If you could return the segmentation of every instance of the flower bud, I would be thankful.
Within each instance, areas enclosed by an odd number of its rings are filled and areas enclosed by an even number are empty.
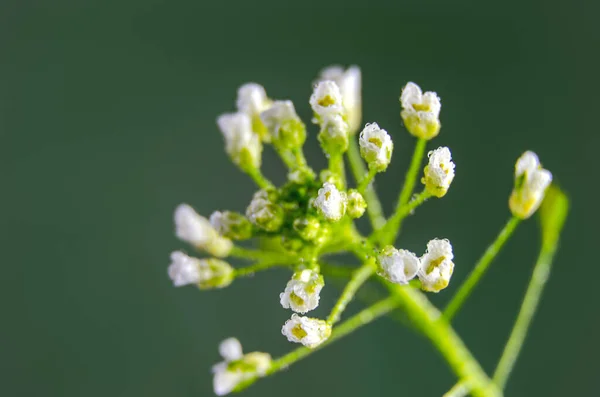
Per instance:
[[[253,132],[251,118],[245,113],[240,112],[224,114],[218,117],[217,124],[223,135],[225,140],[226,151],[234,163],[239,166],[242,170],[246,171],[260,168],[262,159],[262,145],[258,136]]]
[[[421,282],[421,288],[426,291],[433,292],[438,292],[448,286],[451,277],[454,269],[452,246],[448,240],[444,239],[433,239],[427,243],[427,251],[421,258],[421,267],[418,274]]]
[[[260,114],[271,106],[272,102],[267,96],[264,87],[256,83],[247,83],[239,87],[237,94],[237,98],[236,103],[238,111],[246,114],[250,117],[254,133],[258,135],[263,142],[270,142],[270,137],[268,132],[260,118]]]
[[[273,232],[279,230],[283,223],[285,214],[283,209],[275,203],[276,199],[276,193],[262,189],[255,193],[251,202],[246,211],[246,215],[250,222],[261,229],[269,232]]]
[[[186,204],[182,204],[177,207],[174,215],[174,219],[176,227],[176,234],[178,238],[191,244],[215,256],[224,257],[228,255],[232,247],[231,241],[219,235],[208,220],[195,212],[193,208]]]
[[[329,338],[331,334],[331,325],[323,320],[301,316],[293,313],[291,319],[287,320],[282,329],[282,334],[287,337],[288,341],[295,343],[301,343],[305,346],[311,348],[315,348]]]
[[[420,87],[414,83],[410,82],[404,87],[401,95],[400,100],[403,109],[401,113],[405,125],[408,131],[415,137],[429,140],[438,135],[441,125],[439,119],[439,115],[441,108],[440,99],[435,92],[427,92],[423,94]]]
[[[236,212],[226,211],[221,212],[216,210],[209,218],[211,224],[216,231],[223,236],[235,240],[243,240],[251,238],[253,233],[252,223],[242,214]]]
[[[321,71],[319,80],[330,80],[335,82],[339,87],[342,97],[342,101],[351,134],[355,134],[360,128],[362,116],[361,72],[359,67],[352,66],[345,70],[339,66],[331,66]]]
[[[513,215],[521,219],[527,219],[538,209],[545,195],[546,190],[552,181],[552,174],[547,170],[542,168],[537,155],[533,152],[527,150],[517,161],[515,167],[515,185],[509,200],[509,206]]]
[[[330,80],[328,80],[319,82],[315,85],[313,93],[310,98],[310,104],[315,114],[316,120],[312,120],[321,124],[326,116],[335,114],[344,115],[344,111],[341,92],[337,84]]]
[[[379,127],[377,123],[370,123],[372,124],[367,124],[360,134],[359,142],[361,155],[368,165],[370,169],[374,169],[378,172],[384,171],[388,166],[390,162],[393,149],[393,143],[387,132]]]
[[[322,148],[328,156],[344,153],[348,148],[349,140],[348,142],[349,129],[348,125],[341,115],[337,114],[326,114],[323,120],[321,131],[318,135],[318,138]]]
[[[347,196],[347,213],[350,217],[355,219],[361,217],[364,213],[367,207],[367,204],[363,196],[358,191],[354,189],[349,189]]]
[[[321,230],[321,222],[317,218],[311,217],[305,217],[303,218],[298,218],[294,220],[293,227],[294,229],[303,240],[308,241],[315,241],[319,237]]]
[[[306,130],[305,126],[297,114],[292,101],[287,100],[283,101],[275,101],[271,107],[260,114],[260,118],[271,135],[273,144],[280,149],[289,149],[300,148],[304,143],[306,139]]]
[[[455,164],[452,162],[450,150],[446,147],[441,147],[433,151],[430,151],[428,155],[429,161],[428,165],[424,168],[424,177],[422,178],[422,182],[425,186],[426,190],[432,195],[438,197],[442,197],[446,194],[455,175]]]
[[[406,284],[416,276],[421,266],[420,260],[414,253],[402,249],[398,250],[391,246],[386,246],[377,257],[377,260],[379,265],[378,274],[391,282],[402,285]]]
[[[340,192],[333,183],[325,183],[322,188],[319,189],[317,198],[313,201],[313,205],[326,220],[333,222],[339,221],[345,213],[346,209],[346,195],[344,192]]]
[[[310,269],[307,269],[295,272],[290,281],[288,282],[284,292],[280,294],[280,302],[283,308],[287,309],[291,309],[295,312],[303,314],[314,309],[318,306],[320,297],[320,292],[324,285],[324,280],[322,275],[315,271]]]
[[[190,284],[195,284],[201,289],[223,288],[227,286],[233,281],[234,275],[233,268],[227,263],[221,260],[213,258],[203,259],[194,258],[187,255],[180,251],[176,251],[171,254],[171,263],[168,269],[168,273],[173,282],[174,286],[178,287]]]

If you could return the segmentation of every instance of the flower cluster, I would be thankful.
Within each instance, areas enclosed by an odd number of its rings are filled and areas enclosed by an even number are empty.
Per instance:
[[[410,251],[389,245],[393,241],[401,221],[428,198],[446,196],[455,176],[455,168],[449,148],[443,147],[430,151],[424,168],[413,158],[414,174],[405,184],[397,210],[387,219],[381,214],[372,183],[374,177],[388,168],[391,162],[394,144],[389,133],[373,121],[362,126],[361,71],[356,65],[346,69],[334,65],[323,70],[315,82],[309,102],[313,112],[312,122],[318,125],[317,137],[328,160],[328,167],[316,173],[307,163],[303,151],[308,131],[290,100],[270,99],[262,85],[253,82],[242,85],[237,91],[236,111],[219,116],[216,123],[224,138],[225,151],[233,163],[256,182],[258,189],[248,200],[245,211],[214,211],[207,220],[187,204],[180,204],[174,212],[175,236],[209,256],[197,259],[179,250],[172,253],[168,274],[175,286],[195,285],[201,289],[222,288],[231,284],[236,278],[276,266],[289,267],[292,276],[278,297],[282,308],[293,312],[280,331],[290,341],[312,349],[322,345],[335,331],[336,323],[357,289],[375,272],[380,276],[379,280],[429,292],[438,292],[448,287],[454,268],[452,245],[445,239],[432,239],[420,257]],[[219,349],[224,361],[213,367],[215,393],[220,396],[231,392],[239,385],[272,372],[275,365],[268,354],[258,352],[243,354],[239,340],[230,337],[222,342]],[[421,145],[439,135],[441,125],[439,119],[441,104],[436,92],[423,92],[415,83],[408,83],[401,92],[401,116],[408,132],[418,138]],[[539,207],[552,177],[540,164],[535,153],[527,152],[516,162],[515,185],[508,205],[515,217],[526,219]],[[319,306],[327,272],[334,270],[322,256],[352,252],[363,264],[348,276],[350,281],[326,319],[304,316]],[[287,181],[276,187],[262,172],[262,152],[268,146],[272,147],[287,168]],[[367,210],[375,230],[367,237],[360,234],[354,220],[363,216]],[[255,261],[251,266],[235,269],[222,259],[229,257]],[[352,164],[356,186],[350,188],[344,163],[346,151]],[[418,175],[422,170],[423,191],[410,198]],[[255,250],[238,242],[258,238],[261,247]],[[385,225],[379,227],[374,220],[378,215]]]

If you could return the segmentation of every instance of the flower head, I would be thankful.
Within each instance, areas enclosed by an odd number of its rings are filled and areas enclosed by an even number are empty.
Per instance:
[[[234,240],[244,240],[252,237],[253,230],[252,229],[252,225],[248,219],[243,215],[237,212],[225,211],[222,212],[216,211],[212,213],[209,219],[212,226],[219,234],[227,238],[230,238]]]
[[[348,190],[347,199],[347,212],[350,217],[355,219],[361,217],[364,213],[367,207],[366,201],[360,192],[354,189]]]
[[[276,192],[263,189],[255,193],[252,200],[246,210],[246,215],[250,222],[261,229],[271,232],[277,231],[282,226],[284,219],[284,211],[276,202]]]
[[[441,147],[433,151],[430,151],[428,155],[429,161],[428,165],[424,168],[424,177],[422,178],[422,182],[425,186],[426,190],[432,195],[438,197],[442,197],[446,194],[455,175],[455,164],[452,162],[450,150],[446,147]]]
[[[351,66],[345,70],[340,66],[331,66],[322,70],[318,80],[330,80],[335,82],[339,87],[342,97],[342,101],[349,126],[351,134],[354,134],[359,130],[362,117],[362,93],[361,72],[359,66]]]
[[[260,114],[260,118],[272,137],[273,144],[283,149],[291,149],[300,147],[304,144],[306,137],[306,131],[305,126],[297,114],[292,101],[286,100],[274,101],[272,106]]]
[[[393,143],[389,135],[385,130],[380,128],[377,123],[370,123],[372,124],[367,124],[360,134],[359,142],[361,155],[368,165],[370,169],[375,169],[379,172],[384,171],[388,166],[390,162],[393,149]]]
[[[427,251],[421,258],[421,267],[418,274],[421,282],[421,288],[426,291],[437,292],[447,287],[453,272],[454,268],[452,247],[449,241],[445,239],[433,239],[427,243]]]
[[[345,215],[347,198],[345,192],[340,192],[334,184],[326,182],[323,187],[319,189],[317,198],[313,201],[313,205],[326,220],[334,222],[338,221]]]
[[[217,122],[218,126],[222,133],[225,140],[225,148],[232,161],[244,171],[260,168],[262,157],[262,145],[258,135],[253,132],[252,123],[250,116],[242,112],[224,114],[218,117]]]
[[[412,252],[402,249],[398,250],[391,246],[386,246],[378,256],[377,259],[379,266],[378,274],[393,283],[404,285],[414,278],[418,273],[421,266],[420,259]]]
[[[213,366],[212,371],[214,375],[213,382],[214,393],[219,396],[225,395],[231,392],[240,383],[255,376],[264,376],[271,365],[272,360],[270,354],[259,352],[254,352],[243,355],[241,343],[236,338],[229,338],[220,343],[219,351],[224,361]]]
[[[310,269],[305,269],[300,271],[295,272],[290,281],[288,282],[284,292],[280,294],[280,302],[283,308],[287,309],[291,309],[295,312],[303,314],[314,309],[319,305],[320,293],[324,285],[324,278],[317,272]]]
[[[208,252],[213,255],[220,257],[224,257],[228,255],[232,247],[231,241],[219,235],[208,220],[196,213],[192,207],[186,204],[181,204],[175,209],[174,218],[176,229],[176,234],[178,238]]]
[[[349,128],[348,124],[340,114],[326,114],[323,118],[322,127],[320,132],[318,138],[324,151],[327,155],[332,155],[344,153],[347,150],[349,142]]]
[[[305,347],[313,348],[319,345],[329,338],[331,334],[331,325],[323,320],[293,314],[291,318],[282,326],[282,334],[287,337],[288,341],[295,343],[302,343]]]
[[[404,87],[400,99],[403,110],[401,114],[407,129],[411,134],[419,138],[430,140],[438,135],[441,125],[439,119],[439,115],[441,108],[441,104],[440,99],[435,92],[427,92],[423,94],[420,87],[414,83],[410,82]]]
[[[173,282],[174,286],[178,287],[191,284],[195,284],[201,289],[222,288],[228,286],[233,280],[233,268],[227,263],[221,260],[213,258],[203,259],[194,258],[187,255],[180,251],[176,251],[171,254],[171,263],[168,268],[168,273]]]
[[[546,190],[552,181],[552,174],[547,170],[542,168],[537,155],[533,152],[527,150],[517,161],[515,167],[515,185],[509,201],[509,206],[513,215],[523,219],[529,218],[539,207],[545,195]]]
[[[253,82],[244,84],[238,88],[236,104],[238,111],[242,112],[252,117],[258,116],[262,112],[269,108],[271,106],[272,102],[267,96],[266,92],[263,86]]]
[[[326,115],[335,114],[344,115],[344,109],[342,99],[342,95],[338,86],[334,81],[328,80],[318,82],[315,86],[313,93],[310,98],[310,104],[317,118],[321,122]]]

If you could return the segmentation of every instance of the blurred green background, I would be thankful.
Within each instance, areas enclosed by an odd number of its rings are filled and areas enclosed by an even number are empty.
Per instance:
[[[458,176],[445,199],[431,201],[407,222],[401,246],[420,252],[431,237],[448,237],[454,245],[456,269],[450,288],[432,298],[437,305],[445,303],[509,215],[507,205],[515,159],[526,149],[534,149],[572,199],[572,210],[548,289],[506,393],[510,396],[598,396],[597,372],[600,347],[596,286],[600,271],[591,238],[597,236],[597,187],[594,156],[600,143],[597,132],[598,2],[521,1],[471,2],[464,1],[226,2],[211,5],[201,1],[3,1],[0,7],[0,156],[3,268],[1,293],[0,396],[212,396],[211,365],[219,361],[217,345],[225,336],[238,336],[247,351],[264,350],[278,356],[293,348],[279,332],[289,313],[279,306],[278,297],[289,275],[281,269],[237,281],[228,289],[212,292],[173,288],[166,274],[170,251],[186,247],[173,236],[172,211],[179,202],[188,202],[206,215],[217,209],[243,210],[252,196],[254,185],[227,160],[215,121],[218,114],[233,110],[236,88],[246,80],[262,83],[271,97],[293,99],[301,116],[308,122],[311,82],[321,68],[335,62],[362,66],[365,121],[376,121],[394,136],[395,150],[390,170],[376,182],[388,210],[396,199],[414,142],[400,124],[398,95],[409,79],[442,96],[442,132],[433,144],[451,146]],[[427,341],[388,319],[383,319],[276,376],[252,386],[244,396],[440,396],[455,380]],[[457,329],[488,372],[494,368],[520,304],[538,247],[537,224],[532,220],[521,227],[456,320]],[[313,165],[325,164],[312,127],[306,151]],[[282,181],[284,171],[273,154],[267,153],[264,169],[275,181]],[[340,290],[331,283],[324,291],[319,316],[330,307]]]

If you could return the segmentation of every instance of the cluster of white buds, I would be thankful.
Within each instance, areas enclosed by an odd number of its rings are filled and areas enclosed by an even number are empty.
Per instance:
[[[181,204],[175,209],[174,218],[176,229],[176,234],[178,238],[191,244],[198,248],[218,257],[224,257],[228,255],[232,247],[232,242],[228,239],[220,236],[207,219],[201,216],[190,206],[186,204]]]
[[[347,203],[347,197],[346,193],[341,191],[332,183],[327,182],[319,189],[317,197],[313,202],[313,205],[325,219],[331,222],[336,222],[342,219],[346,211]]]
[[[413,82],[409,82],[403,89],[400,99],[401,104],[403,108],[401,116],[408,131],[413,135],[419,138],[429,140],[437,136],[441,127],[439,116],[441,105],[440,99],[435,92],[427,92],[423,94],[421,88]]]
[[[380,253],[377,258],[378,264],[378,274],[393,283],[404,285],[417,276],[419,277],[422,289],[431,292],[438,292],[447,287],[454,269],[452,247],[449,241],[445,239],[433,239],[427,243],[427,250],[423,256],[419,258],[413,253],[407,250],[402,249],[398,250],[391,246],[386,246]]]
[[[247,83],[238,88],[236,104],[238,111],[248,115],[252,122],[252,130],[259,136],[262,141],[266,142],[270,142],[270,137],[260,119],[260,114],[266,110],[272,105],[272,101],[268,98],[264,87],[256,83]]]
[[[200,259],[191,257],[180,251],[174,251],[171,255],[171,263],[168,268],[168,273],[173,282],[174,286],[178,287],[193,284],[197,285],[201,289],[223,288],[229,285],[233,281],[234,273],[233,269],[227,262],[214,258]]]
[[[355,134],[360,128],[362,116],[362,81],[360,68],[357,66],[351,66],[345,71],[343,67],[335,65],[326,68],[321,71],[318,81],[325,81],[329,80],[335,82],[339,88],[342,98],[342,102],[349,128],[351,134]]]
[[[259,228],[271,232],[276,231],[282,226],[284,219],[284,211],[275,201],[276,192],[263,189],[255,193],[251,202],[247,208],[246,215],[250,222]]]
[[[270,108],[264,111],[260,114],[260,118],[270,134],[274,145],[281,149],[292,149],[301,147],[304,143],[306,138],[306,131],[305,126],[297,114],[293,102],[285,99],[280,101],[275,101]]]
[[[239,341],[234,338],[228,338],[221,342],[219,346],[219,353],[223,357],[224,361],[213,366],[212,371],[214,375],[213,380],[213,388],[216,395],[220,396],[225,395],[234,390],[236,386],[242,382],[255,376],[264,376],[271,365],[272,361],[270,354],[259,352],[254,352],[243,355],[242,347]]]
[[[342,99],[342,95],[338,86],[334,81],[328,80],[317,82],[309,101],[318,123],[322,122],[323,118],[329,115],[344,115],[344,109]]]
[[[295,272],[285,288],[284,292],[280,294],[280,302],[283,308],[292,310],[298,313],[304,314],[314,309],[318,306],[320,298],[320,293],[324,285],[324,277],[314,270],[310,269],[305,269]]]
[[[393,143],[389,135],[385,130],[380,128],[377,123],[366,124],[366,125],[360,134],[359,142],[361,155],[370,168],[380,172],[384,171],[390,163],[393,149]]]
[[[552,174],[547,170],[542,168],[537,155],[533,152],[527,150],[517,161],[515,167],[515,183],[514,188],[509,200],[509,206],[513,215],[521,219],[527,219],[538,209],[545,195],[546,190],[552,181]]]
[[[241,112],[224,114],[218,117],[217,122],[218,126],[222,133],[225,140],[225,148],[227,153],[233,162],[246,172],[250,170],[260,168],[262,160],[262,144],[258,135],[253,132],[251,118],[246,114]]]
[[[452,162],[450,150],[446,147],[441,147],[428,153],[429,161],[424,170],[424,175],[422,181],[428,193],[439,198],[444,196],[447,192],[455,176],[455,164]]]
[[[298,316],[297,314],[293,314],[291,318],[282,326],[282,334],[287,337],[288,341],[295,343],[300,343],[309,348],[315,348],[329,338],[332,330],[331,325],[324,320],[302,316]]]
[[[243,215],[239,213],[230,211],[216,211],[210,216],[209,220],[214,229],[222,236],[228,238],[235,240],[244,240],[252,237],[253,231],[252,223]]]
[[[348,148],[349,142],[349,128],[348,124],[340,114],[333,114],[331,115],[326,115],[323,119],[321,130],[318,136],[319,141],[324,152],[328,155],[332,155],[345,152]]]

